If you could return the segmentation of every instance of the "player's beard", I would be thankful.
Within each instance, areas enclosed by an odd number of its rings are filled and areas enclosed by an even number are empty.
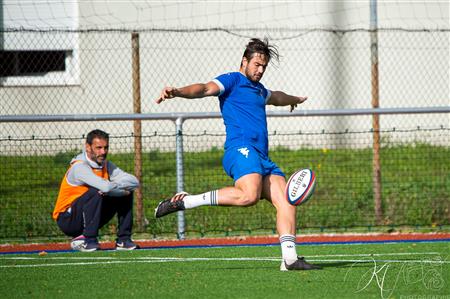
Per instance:
[[[262,79],[263,75],[264,74],[258,73],[253,73],[248,70],[246,67],[244,71],[246,76],[250,81],[254,82],[258,82]]]

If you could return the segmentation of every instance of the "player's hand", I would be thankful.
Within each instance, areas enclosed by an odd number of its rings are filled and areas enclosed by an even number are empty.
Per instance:
[[[292,112],[297,106],[297,105],[302,103],[306,101],[308,97],[297,97],[298,101],[296,104],[294,104],[290,105],[290,112]]]
[[[177,88],[173,87],[165,87],[161,92],[160,96],[154,101],[158,104],[159,104],[165,100],[168,99],[174,98],[176,95]]]
[[[176,194],[171,198],[171,202],[175,202],[178,201],[183,200],[183,198],[187,195],[189,194],[185,192],[180,192]]]

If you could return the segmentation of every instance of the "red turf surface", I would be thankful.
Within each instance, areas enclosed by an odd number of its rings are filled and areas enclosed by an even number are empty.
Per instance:
[[[450,241],[450,233],[403,233],[381,234],[376,233],[372,234],[322,234],[297,236],[297,244],[308,243],[334,243],[357,242],[384,242],[407,241],[430,241],[445,240]],[[180,240],[140,240],[136,241],[141,247],[146,248],[175,247],[194,246],[212,246],[237,245],[279,244],[278,236],[253,236],[251,237],[206,238]],[[0,253],[29,252],[49,251],[70,250],[69,242],[65,243],[56,243],[0,245]],[[114,248],[114,242],[103,242],[100,244],[102,249],[110,249]]]

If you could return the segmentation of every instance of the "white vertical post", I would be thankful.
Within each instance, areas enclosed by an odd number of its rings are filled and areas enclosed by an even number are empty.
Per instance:
[[[183,119],[184,118],[180,117],[175,120],[176,126],[176,162],[177,188],[177,192],[184,191],[184,180],[183,157]],[[178,239],[185,239],[185,220],[184,211],[177,211],[177,216],[178,232],[177,230]]]

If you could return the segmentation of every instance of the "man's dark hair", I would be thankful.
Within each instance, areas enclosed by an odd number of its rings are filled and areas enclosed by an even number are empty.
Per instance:
[[[251,60],[255,53],[264,54],[267,58],[269,62],[272,58],[275,58],[278,62],[279,60],[279,55],[277,47],[273,45],[270,45],[267,37],[263,40],[256,38],[252,38],[246,46],[243,56],[244,57],[249,61]]]
[[[94,130],[93,130],[87,134],[86,141],[87,144],[92,145],[92,143],[95,138],[102,139],[109,141],[109,134],[101,130],[97,129],[96,129]]]

